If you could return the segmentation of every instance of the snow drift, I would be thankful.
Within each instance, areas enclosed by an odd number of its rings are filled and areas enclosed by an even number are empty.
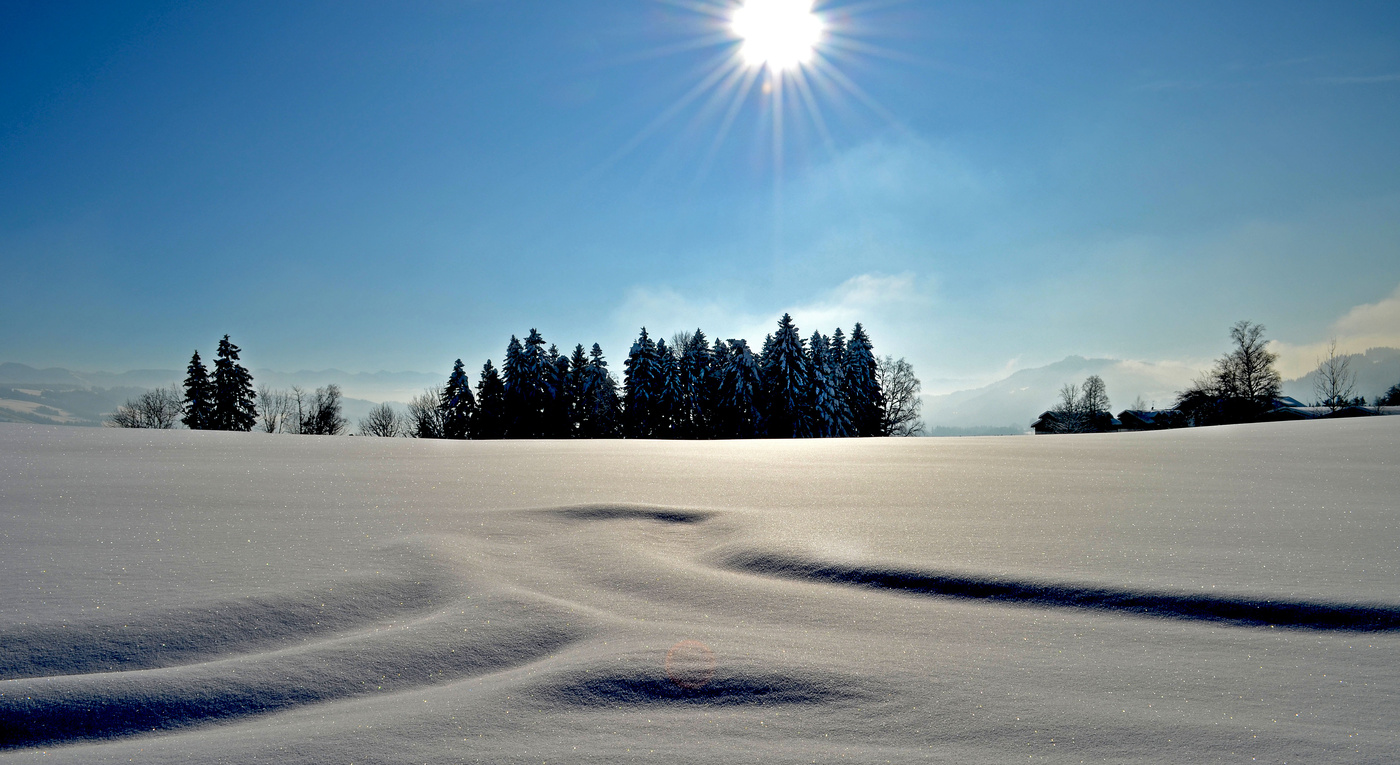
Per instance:
[[[598,762],[1010,761],[1389,761],[1400,747],[1400,555],[1400,417],[1132,434],[1003,438],[766,442],[439,442],[174,431],[161,433],[0,425],[0,761],[287,762]]]

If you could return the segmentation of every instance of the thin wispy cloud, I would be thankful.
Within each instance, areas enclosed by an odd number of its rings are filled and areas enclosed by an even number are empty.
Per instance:
[[[1384,84],[1400,82],[1400,73],[1391,73],[1378,75],[1358,76],[1338,76],[1313,78],[1311,82],[1326,84],[1340,84],[1344,85],[1359,84]]]

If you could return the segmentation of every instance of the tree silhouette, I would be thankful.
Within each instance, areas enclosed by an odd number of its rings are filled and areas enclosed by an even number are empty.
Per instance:
[[[250,431],[257,421],[257,410],[251,373],[239,363],[240,348],[230,342],[227,333],[221,340],[217,351],[213,376],[213,408],[211,422],[212,429],[231,431]]]
[[[187,376],[184,382],[183,416],[181,421],[191,430],[205,430],[214,428],[214,387],[196,349],[187,368]]]

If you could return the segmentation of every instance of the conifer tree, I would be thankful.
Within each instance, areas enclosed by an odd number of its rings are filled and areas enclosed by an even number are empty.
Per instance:
[[[731,339],[728,343],[728,356],[724,369],[723,382],[719,389],[720,398],[718,404],[721,437],[732,438],[752,438],[764,435],[763,408],[763,389],[762,376],[758,362],[744,339]]]
[[[506,436],[506,392],[501,376],[488,358],[483,367],[477,385],[477,410],[471,421],[471,436],[476,439],[499,439]]]
[[[690,337],[678,362],[678,371],[682,390],[683,410],[681,417],[684,424],[680,436],[687,438],[702,438],[706,436],[710,402],[709,380],[711,361],[708,340],[698,327],[694,334]]]
[[[578,343],[568,360],[567,371],[563,379],[563,397],[566,404],[566,435],[573,438],[586,437],[583,425],[587,418],[588,402],[585,397],[590,373],[588,357],[582,345]]]
[[[476,411],[476,401],[472,394],[468,378],[464,370],[462,361],[458,359],[443,391],[440,406],[443,413],[442,418],[443,437],[450,439],[467,439],[471,432],[472,418]]]
[[[768,406],[766,421],[767,436],[777,438],[794,438],[809,435],[807,400],[809,396],[810,371],[803,341],[789,314],[785,313],[779,321],[778,331],[772,335],[762,359],[763,380]]]
[[[500,374],[504,390],[504,408],[502,414],[503,437],[519,438],[523,436],[526,429],[528,402],[527,387],[528,381],[524,348],[516,336],[512,335],[508,344]]]
[[[239,348],[231,343],[227,333],[220,342],[216,357],[213,379],[213,404],[212,429],[248,432],[257,422],[257,411],[251,374],[239,362]]]
[[[187,377],[184,382],[183,416],[181,420],[190,430],[205,430],[213,428],[213,385],[196,349],[187,368]]]
[[[679,438],[687,428],[686,417],[688,407],[685,392],[682,384],[678,361],[674,352],[666,345],[664,340],[657,340],[657,373],[658,379],[656,405],[656,437],[665,438]]]
[[[586,402],[584,420],[581,428],[587,438],[608,438],[620,435],[621,406],[617,393],[617,384],[607,367],[607,363],[599,344],[592,345],[585,385],[584,396]]]
[[[808,402],[809,422],[808,433],[814,437],[837,437],[845,435],[846,425],[842,416],[841,397],[831,357],[828,338],[815,331],[809,342],[809,360],[808,367],[811,373]]]
[[[553,373],[553,367],[544,348],[545,339],[532,327],[524,343],[521,359],[523,368],[520,383],[522,408],[516,421],[516,428],[510,432],[512,437],[537,438],[544,436],[546,411],[552,402],[553,392],[550,380]]]
[[[542,427],[543,435],[550,438],[566,438],[572,435],[570,420],[570,405],[567,384],[569,373],[569,358],[561,355],[556,345],[551,344],[546,359],[545,372],[546,392]]]
[[[883,396],[878,379],[878,364],[869,340],[861,324],[856,323],[846,349],[844,369],[844,397],[851,416],[851,434],[857,436],[882,436],[885,417]]]
[[[831,376],[831,383],[835,393],[836,419],[840,426],[839,436],[849,436],[854,434],[852,416],[846,396],[845,369],[847,350],[846,337],[839,326],[833,333],[828,345],[828,370]]]
[[[658,394],[657,354],[655,345],[643,327],[638,339],[633,345],[624,364],[624,389],[623,400],[624,412],[623,435],[630,438],[649,438],[654,436],[656,427],[654,411]]]
[[[716,338],[709,354],[705,391],[706,398],[705,437],[710,438],[724,437],[724,427],[722,421],[721,403],[724,397],[726,371],[732,350],[723,340]]]

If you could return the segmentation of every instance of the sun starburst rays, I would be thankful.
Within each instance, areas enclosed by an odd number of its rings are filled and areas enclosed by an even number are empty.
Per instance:
[[[670,136],[669,147],[653,155],[651,177],[661,169],[655,166],[691,157],[694,184],[702,183],[709,176],[742,115],[757,106],[757,128],[768,134],[762,143],[772,174],[775,208],[781,208],[781,186],[787,155],[797,149],[789,139],[810,132],[827,154],[834,157],[839,142],[823,111],[835,105],[844,122],[862,111],[898,128],[894,116],[840,70],[861,61],[880,57],[879,45],[869,42],[853,23],[863,5],[803,0],[653,0],[659,4],[682,10],[694,20],[694,34],[649,53],[646,58],[681,55],[712,46],[719,54],[696,66],[694,80],[670,103],[595,169],[603,171],[659,136]]]

